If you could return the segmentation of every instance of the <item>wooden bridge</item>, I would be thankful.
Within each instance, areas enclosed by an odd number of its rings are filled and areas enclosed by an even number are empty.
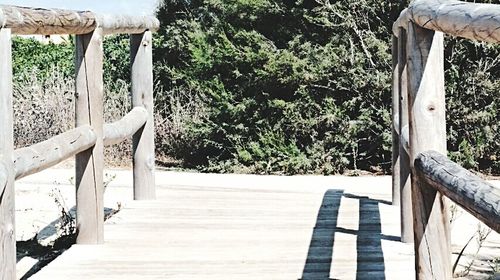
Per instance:
[[[448,279],[452,277],[449,221],[446,197],[458,204],[496,231],[500,232],[500,190],[494,187],[446,158],[446,143],[443,46],[443,32],[471,39],[497,43],[500,39],[500,6],[440,0],[416,0],[403,12],[394,25],[393,48],[393,118],[393,185],[391,206],[375,184],[370,190],[326,186],[321,191],[290,188],[286,186],[218,189],[205,187],[158,189],[158,197],[155,201],[152,51],[151,33],[159,27],[155,17],[99,15],[94,13],[1,6],[0,21],[0,129],[0,187],[0,279],[15,279],[14,184],[16,179],[35,173],[76,155],[76,184],[77,244],[36,276],[40,279],[70,278],[93,279],[151,278],[162,279],[325,279],[406,278],[413,275],[418,279]],[[13,149],[11,34],[62,34],[76,34],[76,128],[46,141],[18,150]],[[102,41],[104,34],[131,33],[131,73],[133,109],[127,116],[113,124],[103,124],[103,52]],[[133,136],[133,187],[135,200],[104,227],[103,194],[103,146],[117,143]],[[386,215],[382,209],[389,209],[392,215]]]

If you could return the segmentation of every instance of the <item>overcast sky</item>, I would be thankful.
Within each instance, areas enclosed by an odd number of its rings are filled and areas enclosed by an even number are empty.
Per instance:
[[[154,13],[159,0],[138,0],[134,1],[126,0],[0,0],[0,4],[46,8],[59,8],[77,10],[91,10],[95,12],[108,13],[125,13],[135,15],[145,15]]]

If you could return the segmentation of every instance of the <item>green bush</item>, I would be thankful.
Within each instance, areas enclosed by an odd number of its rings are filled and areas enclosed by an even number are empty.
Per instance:
[[[390,172],[391,150],[390,117],[391,105],[391,28],[400,11],[408,5],[408,1],[339,1],[209,0],[166,0],[157,12],[162,27],[154,37],[154,61],[157,137],[157,155],[162,158],[165,154],[181,161],[185,167],[217,172],[281,173],[285,174],[308,173],[331,174],[353,169]],[[500,175],[500,140],[498,106],[500,102],[499,46],[447,37],[445,55],[447,98],[448,149],[452,158],[468,168]],[[63,46],[47,45],[36,51],[32,41],[14,41],[14,48],[18,54],[13,61],[16,76],[26,68],[59,64],[69,76],[73,73],[72,43]],[[128,37],[112,36],[105,40],[105,82],[110,92],[122,88],[129,75]]]

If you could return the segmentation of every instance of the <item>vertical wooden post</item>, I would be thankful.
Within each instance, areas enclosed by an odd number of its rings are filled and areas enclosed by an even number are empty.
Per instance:
[[[12,92],[12,75],[11,30],[7,28],[1,28],[0,33],[0,130],[0,214],[0,279],[16,279],[16,247],[15,224],[15,202],[13,157],[13,115]]]
[[[409,156],[402,144],[399,147],[399,169],[400,175],[399,179],[401,205],[400,209],[401,217],[401,241],[407,243],[413,242],[413,219],[411,195],[410,162]],[[398,55],[399,89],[400,96],[399,101],[399,131],[400,143],[403,143],[403,138],[406,133],[404,130],[408,128],[408,101],[407,78],[407,67],[406,46],[407,38],[405,29],[399,27],[398,32],[399,43],[398,44]]]
[[[398,68],[398,38],[393,35],[392,38],[392,103],[392,174],[392,205],[400,205],[400,166],[399,162],[400,158],[400,141],[399,137],[400,133],[400,127],[396,121],[400,122],[399,121],[399,101],[400,95],[399,88],[400,80]]]
[[[149,30],[141,34],[133,34],[130,39],[131,67],[132,101],[133,106],[143,106],[148,112],[148,118],[146,124],[133,135],[133,169],[134,191],[134,199],[138,200],[155,199],[155,180],[154,176],[155,158],[154,129],[153,106],[153,84],[152,61],[152,35]]]
[[[408,28],[407,57],[409,108],[410,160],[412,170],[414,170],[414,162],[417,155],[422,152],[430,149],[446,155],[445,97],[444,86],[444,64],[443,33],[425,29],[409,22]],[[412,198],[413,202],[415,255],[417,279],[452,279],[449,221],[447,206],[443,196],[422,180],[412,173]]]
[[[76,126],[91,125],[97,137],[96,144],[91,148],[76,155],[76,196],[78,244],[96,244],[103,243],[103,227],[104,219],[103,196],[103,113],[103,63],[102,28],[97,28],[92,33],[76,36]]]

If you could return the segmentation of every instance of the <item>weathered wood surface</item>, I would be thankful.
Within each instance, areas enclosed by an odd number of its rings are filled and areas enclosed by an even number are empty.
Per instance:
[[[155,184],[154,175],[155,161],[154,122],[153,111],[154,107],[153,94],[152,50],[152,33],[148,31],[141,34],[137,34],[131,35],[130,40],[131,66],[131,81],[132,103],[133,107],[144,107],[147,111],[147,120],[144,126],[133,135],[133,159],[134,181],[134,198],[139,200],[146,199],[155,199]]]
[[[461,1],[445,0],[415,0],[404,10],[396,21],[393,26],[393,33],[398,37],[397,30],[401,27],[406,28],[408,22],[411,21],[424,28],[443,32],[455,36],[476,40],[494,43],[500,42],[500,5],[496,4],[473,3],[469,3]]]
[[[157,187],[157,201],[131,201],[105,224],[105,244],[97,246],[85,246],[75,245],[31,279],[168,279],[172,280],[207,279],[270,279],[279,280],[302,279],[306,280],[329,279],[413,279],[413,246],[398,241],[399,227],[399,217],[397,207],[390,205],[391,194],[390,181],[381,177],[352,178],[340,177],[294,177],[197,174],[183,175],[199,179],[190,181],[177,177],[175,185],[170,185],[172,175],[164,174],[162,182],[167,185]]]
[[[400,191],[400,180],[399,176],[400,172],[400,162],[399,164],[400,156],[399,151],[400,147],[399,134],[400,134],[399,117],[399,105],[400,91],[399,84],[400,82],[398,62],[398,38],[393,35],[392,38],[392,118],[393,122],[392,129],[392,194],[392,205],[400,205],[401,200]]]
[[[1,115],[0,120],[0,163],[0,177],[2,177],[0,187],[1,190],[0,195],[0,279],[4,279],[8,280],[15,279],[16,264],[15,231],[15,211],[14,170],[12,159],[13,153],[13,105],[12,98],[13,94],[12,85],[12,76],[11,29],[0,29],[0,111]]]
[[[496,4],[469,3],[460,1],[446,0],[416,0],[411,3],[408,9],[411,16],[411,20],[422,27],[446,33],[454,36],[494,43],[500,42],[500,5]]]
[[[14,151],[15,178],[18,179],[40,171],[55,165],[70,157],[91,147],[96,143],[96,136],[92,128],[88,125],[83,125],[83,126],[73,129],[47,140],[28,147],[18,149]]]
[[[135,133],[146,123],[148,116],[147,110],[142,107],[134,107],[131,111],[118,121],[108,124],[104,124],[104,145],[110,145],[117,144],[132,136]]]
[[[405,30],[406,30],[408,26],[409,16],[408,8],[405,8],[400,14],[400,15],[394,23],[392,29],[392,31],[393,35],[399,38],[400,34],[401,34],[399,29],[401,28]]]
[[[103,197],[103,170],[104,166],[103,143],[103,43],[102,30],[98,28],[91,33],[76,36],[76,119],[76,127],[84,125],[91,125],[96,137],[96,142],[94,146],[76,155],[76,176],[76,198],[77,228],[78,232],[77,243],[82,244],[103,243],[103,224],[104,220]]]
[[[413,218],[411,194],[411,186],[409,148],[409,122],[408,101],[407,62],[406,30],[402,28],[399,28],[398,41],[398,75],[400,80],[398,84],[399,88],[398,90],[400,94],[399,99],[396,105],[399,107],[398,123],[400,132],[399,137],[400,146],[399,147],[399,155],[400,157],[399,164],[400,193],[401,237],[402,242],[411,243],[413,242]]]
[[[415,167],[419,176],[425,179],[427,183],[431,185],[454,202],[461,206],[474,216],[483,222],[497,232],[500,233],[500,189],[493,186],[449,159],[445,156],[435,151],[428,151],[420,154],[416,159]]]
[[[1,28],[11,28],[14,34],[40,34],[44,35],[57,34],[86,34],[91,32],[97,28],[102,28],[104,33],[141,33],[147,30],[156,31],[159,27],[159,22],[154,16],[138,16],[120,15],[98,14],[88,11],[77,11],[58,9],[31,8],[6,5],[0,5],[0,20]]]
[[[422,28],[410,22],[407,31],[407,61],[409,109],[410,164],[414,173],[413,163],[419,154],[427,150],[434,150],[446,154],[445,94],[444,87],[444,66],[443,33]],[[419,177],[412,173],[411,179],[414,222],[413,227],[414,232],[415,256],[417,271],[417,279],[451,279],[451,251],[448,207],[443,196]]]

